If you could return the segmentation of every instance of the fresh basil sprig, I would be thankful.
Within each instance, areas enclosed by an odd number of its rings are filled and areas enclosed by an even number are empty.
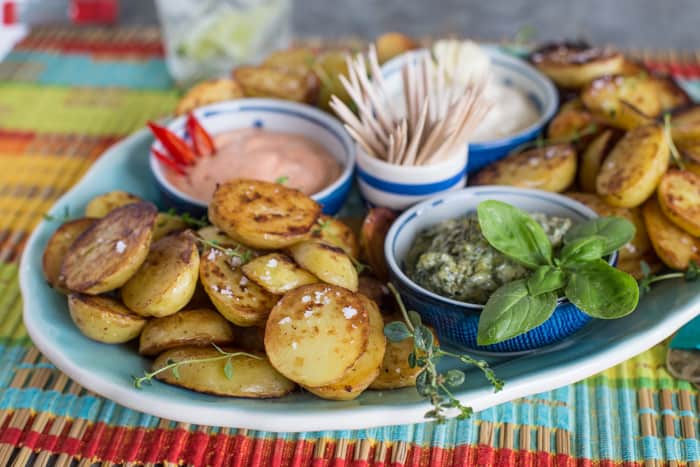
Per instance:
[[[477,208],[478,219],[483,234],[491,246],[508,257],[533,271],[529,277],[505,284],[492,294],[481,313],[477,338],[478,345],[491,345],[520,335],[540,325],[550,317],[556,307],[558,297],[564,296],[585,313],[595,318],[610,319],[623,317],[635,310],[639,297],[639,287],[632,276],[611,266],[602,258],[611,254],[632,239],[635,233],[635,226],[626,219],[618,217],[600,217],[575,225],[564,237],[564,245],[556,255],[552,246],[542,227],[525,212],[504,202],[489,200],[479,204]]]

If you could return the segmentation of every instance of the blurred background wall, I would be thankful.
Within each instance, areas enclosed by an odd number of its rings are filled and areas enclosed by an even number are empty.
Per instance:
[[[389,30],[396,30],[418,36],[454,33],[471,37],[496,40],[506,37],[514,37],[524,26],[534,32],[536,39],[584,38],[596,43],[613,43],[621,46],[638,47],[688,49],[700,49],[700,0],[294,0],[295,5],[293,19],[296,34],[334,37],[353,35],[372,37]],[[122,24],[155,24],[157,19],[153,0],[122,0]]]

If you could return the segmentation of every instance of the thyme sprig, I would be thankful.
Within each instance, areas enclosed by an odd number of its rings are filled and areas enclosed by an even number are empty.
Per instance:
[[[199,228],[206,227],[211,225],[206,215],[201,217],[198,219],[193,217],[187,212],[181,214],[177,212],[174,208],[170,208],[166,213],[167,215],[179,218],[189,227]]]
[[[247,263],[252,257],[252,253],[250,250],[243,248],[239,245],[237,245],[233,248],[222,245],[217,241],[204,238],[193,232],[192,236],[196,242],[214,249],[221,252],[227,256],[239,258],[242,263]]]
[[[651,284],[667,280],[676,279],[684,279],[689,282],[690,282],[700,279],[700,265],[694,261],[690,261],[688,268],[684,271],[680,271],[662,274],[660,275],[652,275],[650,267],[645,261],[641,261],[641,266],[643,277],[639,281],[640,293],[648,293],[651,289]]]
[[[284,185],[285,184],[289,181],[289,176],[285,175],[278,177],[275,181],[275,183]]]
[[[340,246],[342,249],[342,242],[333,234],[328,231],[331,224],[330,219],[323,219],[319,218],[317,222],[318,226],[317,232],[325,231],[326,235],[334,239],[336,246]],[[358,274],[362,274],[364,271],[371,270],[371,266],[362,262],[356,258],[343,248],[346,254],[350,259],[354,266]]]
[[[671,117],[670,113],[664,113],[664,130],[665,136],[668,142],[671,155],[674,162],[681,170],[685,170],[685,165],[682,157],[680,153],[673,140],[672,134],[672,130]]]
[[[453,388],[463,385],[466,375],[461,369],[451,369],[444,373],[440,373],[436,366],[442,357],[448,357],[456,359],[465,364],[476,366],[493,386],[495,391],[500,391],[505,383],[497,377],[486,361],[475,359],[467,354],[459,354],[443,350],[435,341],[431,330],[423,324],[420,315],[416,312],[407,310],[398,292],[391,282],[388,286],[395,298],[403,317],[405,321],[394,321],[385,326],[384,333],[388,340],[396,343],[413,337],[414,349],[409,355],[408,363],[411,368],[420,367],[416,382],[416,388],[418,393],[433,405],[433,409],[426,412],[425,417],[441,423],[447,419],[449,410],[455,410],[459,412],[457,419],[464,419],[470,417],[473,412],[472,408],[464,405],[452,392]]]
[[[143,376],[139,377],[133,376],[133,383],[135,387],[140,389],[145,384],[150,384],[153,378],[162,373],[167,371],[171,371],[175,379],[180,379],[179,368],[183,365],[220,361],[226,360],[223,371],[227,379],[232,380],[234,373],[232,359],[238,356],[245,356],[259,360],[263,358],[259,356],[244,352],[239,351],[235,352],[227,352],[212,342],[212,346],[218,351],[219,355],[212,357],[208,357],[188,359],[178,361],[168,360],[164,366],[151,372],[144,371]]]

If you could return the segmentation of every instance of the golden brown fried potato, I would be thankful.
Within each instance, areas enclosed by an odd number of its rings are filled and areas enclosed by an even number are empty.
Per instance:
[[[241,245],[215,226],[212,225],[201,228],[197,231],[197,236],[205,240],[214,242],[218,245],[225,248],[243,248]],[[249,252],[253,253],[251,249],[244,249]]]
[[[341,221],[330,216],[325,215],[321,215],[318,221],[318,226],[313,228],[311,234],[312,238],[324,241],[324,242],[341,248],[349,255],[355,258],[359,258],[359,243],[357,237],[352,229]]]
[[[239,84],[233,79],[215,79],[202,82],[190,88],[180,100],[175,111],[175,115],[183,115],[199,107],[210,104],[223,101],[242,98],[244,95],[243,90]]]
[[[97,222],[76,239],[66,254],[61,271],[68,289],[89,294],[98,294],[120,288],[139,268],[147,256],[151,241],[157,210],[151,203],[140,202],[123,206],[114,210]]]
[[[357,398],[378,376],[386,348],[386,339],[383,332],[384,328],[384,322],[381,314],[375,303],[365,297],[360,296],[368,312],[370,330],[367,349],[347,372],[340,381],[332,384],[318,387],[304,387],[310,392],[324,399],[335,400],[351,400]]]
[[[295,384],[284,377],[275,370],[264,355],[257,355],[253,357],[246,355],[238,355],[230,359],[231,378],[229,379],[225,370],[226,359],[194,362],[179,365],[177,376],[170,370],[159,373],[156,378],[167,383],[200,392],[217,395],[250,398],[272,398],[281,397],[295,390]],[[201,347],[185,346],[168,350],[157,357],[153,364],[153,372],[173,362],[178,362],[186,360],[200,360],[214,358],[221,355],[214,347]],[[237,349],[225,348],[226,352],[237,352]]]
[[[234,344],[234,336],[231,324],[217,312],[209,309],[194,309],[192,310],[185,310],[169,316],[150,320],[142,330],[139,342],[139,353],[148,356],[157,355],[168,349],[187,345],[198,346],[207,346],[213,343],[222,346]]]
[[[247,278],[241,270],[241,259],[237,257],[230,257],[215,249],[208,248],[203,251],[200,262],[200,280],[207,294],[216,308],[226,319],[239,326],[258,326],[264,324],[271,309],[276,302],[277,298]]]
[[[156,216],[152,241],[156,241],[175,232],[181,231],[186,229],[187,225],[180,217],[166,213],[161,212]]]
[[[700,162],[698,162],[694,160],[693,160],[688,159],[684,160],[684,166],[686,170],[691,172],[699,176],[700,176]]]
[[[621,207],[633,207],[641,205],[654,191],[660,179],[667,169],[670,155],[667,141],[662,127],[655,125],[649,125],[636,128],[626,133],[621,140],[617,143],[603,163],[596,179],[596,190],[606,203]]]
[[[559,86],[565,88],[580,88],[598,77],[606,75],[617,74],[621,71],[625,60],[623,54],[609,48],[598,48],[576,43],[555,43],[539,49],[532,54],[531,59],[535,66],[543,72]]]
[[[642,269],[642,261],[646,262],[649,267],[650,274],[655,274],[665,267],[653,250],[652,250],[640,258],[636,258],[620,259],[615,267],[631,275],[638,280],[642,279],[644,276],[644,272]]]
[[[313,66],[313,70],[320,82],[320,86],[317,105],[327,111],[331,111],[329,104],[332,95],[334,95],[347,104],[351,104],[352,100],[340,80],[340,76],[348,76],[348,72],[345,57],[348,52],[341,50],[333,50],[323,52],[318,56]]]
[[[119,302],[111,298],[75,293],[71,293],[68,297],[68,303],[70,315],[74,323],[83,334],[94,340],[105,343],[125,343],[139,336],[146,323],[146,319],[131,312]]]
[[[687,232],[696,237],[700,236],[700,176],[688,171],[670,170],[662,177],[657,190],[658,198],[661,209],[668,219]]]
[[[559,110],[549,124],[547,131],[547,138],[551,140],[560,141],[569,141],[579,137],[582,133],[586,133],[597,127],[596,121],[593,116],[583,105],[579,98],[564,104]]]
[[[197,246],[189,235],[183,234],[167,236],[153,243],[146,259],[138,270],[124,285],[121,290],[121,297],[124,303],[129,309],[138,314],[144,316],[164,317],[175,313],[184,307],[191,299],[195,290],[199,274],[199,266],[200,260]]]
[[[695,105],[673,114],[671,121],[671,132],[673,140],[677,145],[684,147],[691,147],[700,145],[700,105]]]
[[[668,111],[677,108],[686,106],[690,104],[691,100],[686,92],[680,87],[672,76],[650,75],[649,78],[658,96],[661,109],[661,111]]]
[[[133,194],[124,191],[116,190],[93,197],[86,206],[84,216],[92,218],[102,218],[115,209],[123,206],[129,204],[141,202],[144,201],[141,198]]]
[[[389,32],[383,34],[377,38],[375,42],[377,53],[377,57],[380,64],[384,63],[401,54],[419,47],[419,44],[411,38],[399,32]]]
[[[42,257],[42,268],[46,279],[50,286],[61,293],[68,293],[65,283],[65,277],[61,275],[61,268],[66,254],[73,243],[78,237],[95,223],[95,219],[87,218],[81,218],[64,223],[53,234],[48,241]]]
[[[641,213],[638,208],[628,208],[614,207],[607,204],[599,197],[595,194],[570,192],[565,195],[576,200],[587,206],[601,216],[615,216],[625,218],[634,224],[635,228],[635,235],[633,239],[622,247],[619,251],[619,256],[620,260],[637,259],[648,253],[651,249],[651,245]]]
[[[308,238],[321,212],[320,206],[310,198],[297,190],[282,186],[281,184],[250,180],[238,179],[219,185],[209,206],[209,218],[213,224],[232,238],[250,247],[264,249],[274,249],[283,248]]]
[[[373,275],[385,283],[388,279],[388,269],[384,252],[384,245],[386,236],[391,225],[398,215],[395,212],[387,208],[378,207],[380,208],[371,208],[368,212],[362,224],[360,237],[361,255],[368,262]]]
[[[277,98],[299,102],[311,103],[315,99],[318,88],[318,82],[316,76],[311,72],[303,75],[290,71],[272,67],[260,66],[240,66],[234,70],[233,77],[240,85],[246,97],[266,97]]]
[[[282,70],[289,71],[302,76],[306,76],[310,72],[315,60],[315,54],[311,49],[303,47],[296,47],[292,48],[274,51],[266,57],[262,64],[264,67],[275,68]]]
[[[555,192],[561,192],[571,185],[575,178],[577,163],[576,153],[570,144],[558,144],[544,147],[531,149],[510,155],[485,167],[475,174],[470,182],[475,185],[508,185],[526,188],[533,188]]]
[[[603,161],[611,149],[616,139],[614,130],[608,129],[596,136],[588,145],[582,154],[579,166],[578,179],[579,185],[583,191],[591,193],[596,193],[596,179]]]
[[[231,325],[234,336],[234,342],[236,343],[236,347],[248,351],[265,353],[264,341],[265,327],[263,326],[242,327],[234,325]]]
[[[359,277],[358,286],[358,292],[371,300],[382,310],[383,310],[390,300],[389,290],[385,284],[374,277],[364,275]]]
[[[691,260],[697,260],[700,256],[698,252],[698,240],[672,223],[663,213],[656,198],[652,196],[644,205],[642,209],[643,218],[654,250],[663,263],[672,269],[683,270],[687,268]]]
[[[290,290],[300,286],[315,283],[319,281],[317,277],[305,270],[301,268],[289,257],[280,253],[271,253],[266,255],[255,258],[242,266],[242,271],[246,277],[267,291],[273,294],[283,294]]]
[[[585,106],[599,119],[615,127],[627,130],[652,123],[654,117],[660,113],[661,106],[655,86],[645,74],[637,76],[607,76],[596,79],[582,90],[581,98]]]
[[[272,364],[277,370],[288,378],[303,385],[314,387],[331,384],[341,380],[346,373],[367,349],[369,336],[369,318],[365,305],[360,297],[344,288],[323,284],[313,284],[294,289],[283,296],[270,312],[265,331],[265,348]]]
[[[308,240],[296,244],[289,247],[289,251],[294,259],[300,266],[313,274],[324,282],[346,288],[352,291],[357,291],[358,283],[358,274],[352,261],[343,249],[328,244],[318,240]]]

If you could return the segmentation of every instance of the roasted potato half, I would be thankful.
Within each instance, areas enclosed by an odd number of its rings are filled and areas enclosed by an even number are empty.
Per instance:
[[[302,47],[291,48],[274,51],[267,56],[261,65],[266,67],[270,67],[292,72],[296,74],[304,76],[310,72],[316,58],[314,52],[310,48]]]
[[[567,196],[576,200],[587,206],[601,216],[615,216],[625,218],[634,224],[635,228],[635,235],[633,239],[622,247],[619,251],[619,257],[620,261],[631,259],[637,259],[648,253],[651,249],[651,245],[641,213],[638,208],[628,208],[614,207],[607,204],[597,195],[588,193],[573,193],[566,193]]]
[[[564,191],[575,180],[577,165],[577,156],[572,146],[568,144],[558,144],[539,148],[534,148],[510,155],[485,167],[475,174],[471,181],[473,185],[508,185],[526,188],[534,188],[547,191],[558,192]]]
[[[358,284],[358,292],[371,300],[379,307],[383,310],[389,303],[391,301],[390,292],[387,286],[383,282],[373,277],[364,275],[359,277]]]
[[[588,145],[581,155],[578,174],[578,182],[581,189],[585,192],[596,193],[596,182],[597,176],[604,159],[612,148],[617,139],[616,133],[612,130],[608,129],[596,136]]]
[[[200,280],[207,294],[216,308],[226,319],[239,326],[258,326],[264,324],[271,309],[275,303],[277,298],[247,278],[240,269],[240,258],[229,256],[213,248],[207,248],[202,254],[200,262]]]
[[[654,85],[646,74],[636,76],[604,76],[593,81],[582,90],[581,98],[585,106],[599,119],[615,127],[627,130],[652,123],[654,117],[660,113],[661,105]]]
[[[127,307],[139,315],[159,317],[167,316],[175,313],[184,307],[190,300],[194,293],[199,275],[199,266],[200,260],[197,246],[189,236],[184,234],[167,236],[153,243],[144,262],[134,275],[125,283],[121,290],[121,296],[124,303]]]
[[[214,242],[220,246],[226,248],[244,248],[240,244],[227,235],[216,226],[210,225],[197,230],[197,236],[205,240]],[[251,255],[253,253],[251,249],[246,249],[246,251],[251,251]]]
[[[142,202],[142,199],[135,195],[124,191],[116,190],[99,195],[91,199],[86,206],[84,215],[85,217],[98,218],[102,218],[115,209],[128,204]]]
[[[586,44],[567,42],[565,43],[556,43],[547,45],[535,51],[531,56],[531,60],[536,66],[559,86],[565,88],[579,88],[601,76],[620,73],[624,63],[624,57],[622,53],[609,48],[601,48],[591,47]]]
[[[700,105],[695,105],[674,113],[671,119],[671,132],[674,142],[680,146],[695,146],[700,145]]]
[[[383,34],[377,38],[375,42],[377,53],[377,57],[380,64],[382,64],[399,55],[410,50],[418,48],[419,44],[411,38],[399,32],[389,32]]]
[[[190,88],[180,100],[177,105],[175,112],[176,115],[183,115],[199,107],[210,104],[227,100],[237,99],[244,97],[243,89],[234,79],[215,79],[202,82]]]
[[[598,126],[591,112],[586,109],[578,98],[564,104],[548,125],[547,134],[547,138],[554,141],[571,141],[580,137],[580,135],[591,132]]]
[[[367,349],[370,329],[368,312],[362,299],[357,295],[344,288],[325,284],[312,284],[294,289],[283,296],[273,308],[266,325],[264,342],[266,351],[273,366],[286,377],[305,386],[316,387],[332,384],[341,380]]]
[[[139,336],[146,323],[146,319],[133,313],[116,300],[106,297],[72,293],[68,297],[68,303],[70,315],[74,323],[83,334],[92,339],[100,342],[114,344],[127,342]]]
[[[636,258],[620,259],[615,267],[631,275],[638,280],[642,279],[644,276],[644,272],[642,268],[642,260],[649,266],[649,270],[651,274],[655,274],[661,271],[664,266],[663,264],[653,250],[652,250],[640,258]]]
[[[626,133],[611,151],[601,167],[596,180],[596,190],[605,202],[614,206],[625,207],[633,207],[638,206],[651,196],[661,178],[668,168],[670,154],[668,145],[663,128],[657,125],[648,125],[633,129]]]
[[[347,372],[340,381],[329,385],[318,387],[304,387],[310,392],[324,399],[337,400],[351,400],[357,398],[378,376],[386,348],[386,339],[383,332],[384,322],[381,314],[376,304],[364,296],[360,296],[368,312],[369,324],[369,335],[367,349]]]
[[[75,240],[67,252],[61,269],[67,288],[73,291],[91,294],[98,294],[116,289],[126,283],[136,272],[147,256],[151,241],[157,210],[151,203],[140,202],[123,206],[114,210],[98,221]]]
[[[660,207],[667,218],[687,232],[696,237],[700,236],[700,176],[689,171],[675,170],[670,170],[662,177],[658,187],[657,193]]]
[[[321,208],[316,202],[299,191],[274,183],[242,179],[238,179],[219,185],[209,206],[209,218],[213,224],[232,238],[252,248],[267,249],[283,248],[308,238],[321,213]]]
[[[152,319],[146,324],[141,333],[139,343],[139,353],[148,356],[158,355],[166,350],[186,345],[203,346],[214,344],[221,346],[234,344],[234,336],[231,324],[217,312],[209,309],[195,309],[193,310],[185,310],[166,317]]]
[[[346,253],[354,258],[359,258],[359,242],[353,230],[341,221],[330,216],[325,215],[321,215],[318,222],[318,226],[314,227],[311,234],[312,238],[324,241],[326,243],[342,248]]]
[[[672,223],[663,213],[656,197],[651,197],[644,205],[642,211],[645,224],[654,250],[663,263],[672,269],[683,270],[687,268],[691,260],[696,260],[700,257],[698,240]]]
[[[361,254],[360,256],[368,262],[374,276],[385,283],[388,279],[388,268],[384,252],[384,245],[387,233],[393,222],[397,218],[397,213],[387,208],[379,207],[370,209],[362,223],[360,236]]]
[[[53,234],[48,241],[42,257],[42,267],[46,280],[52,288],[62,293],[68,293],[65,283],[65,277],[61,275],[61,268],[66,254],[73,243],[78,237],[95,223],[95,219],[87,218],[81,218],[64,223]]]
[[[265,353],[264,339],[265,327],[263,326],[242,327],[234,325],[231,325],[233,331],[236,347],[247,351],[260,352]]]
[[[342,248],[337,247],[318,240],[307,240],[291,246],[289,250],[294,260],[303,268],[312,273],[322,281],[326,283],[343,287],[353,291],[357,291],[358,285],[358,273],[351,259]]]
[[[270,293],[281,295],[292,289],[300,286],[318,282],[318,279],[312,274],[298,266],[292,259],[285,255],[278,253],[272,253],[255,258],[242,266],[242,271],[246,277]]]
[[[157,216],[155,221],[152,241],[156,241],[175,232],[181,231],[187,229],[187,224],[178,216],[166,213],[160,212]]]
[[[200,392],[217,395],[250,398],[272,398],[281,397],[291,392],[296,388],[295,384],[283,376],[273,368],[267,358],[263,354],[258,354],[253,357],[246,355],[238,355],[230,358],[230,380],[225,369],[227,359],[213,360],[179,364],[177,375],[170,370],[159,373],[156,377],[166,383]],[[185,346],[167,350],[157,357],[153,364],[153,372],[173,362],[178,362],[186,360],[199,360],[215,358],[222,355],[219,351],[212,347]],[[226,352],[238,352],[234,349],[225,348]]]
[[[692,101],[688,95],[672,76],[658,75],[650,75],[649,78],[657,94],[662,112],[682,107],[688,106]]]
[[[301,74],[292,71],[270,66],[239,66],[234,69],[233,74],[234,79],[239,83],[246,97],[271,97],[300,102],[314,102],[318,88],[318,80],[312,72]]]

